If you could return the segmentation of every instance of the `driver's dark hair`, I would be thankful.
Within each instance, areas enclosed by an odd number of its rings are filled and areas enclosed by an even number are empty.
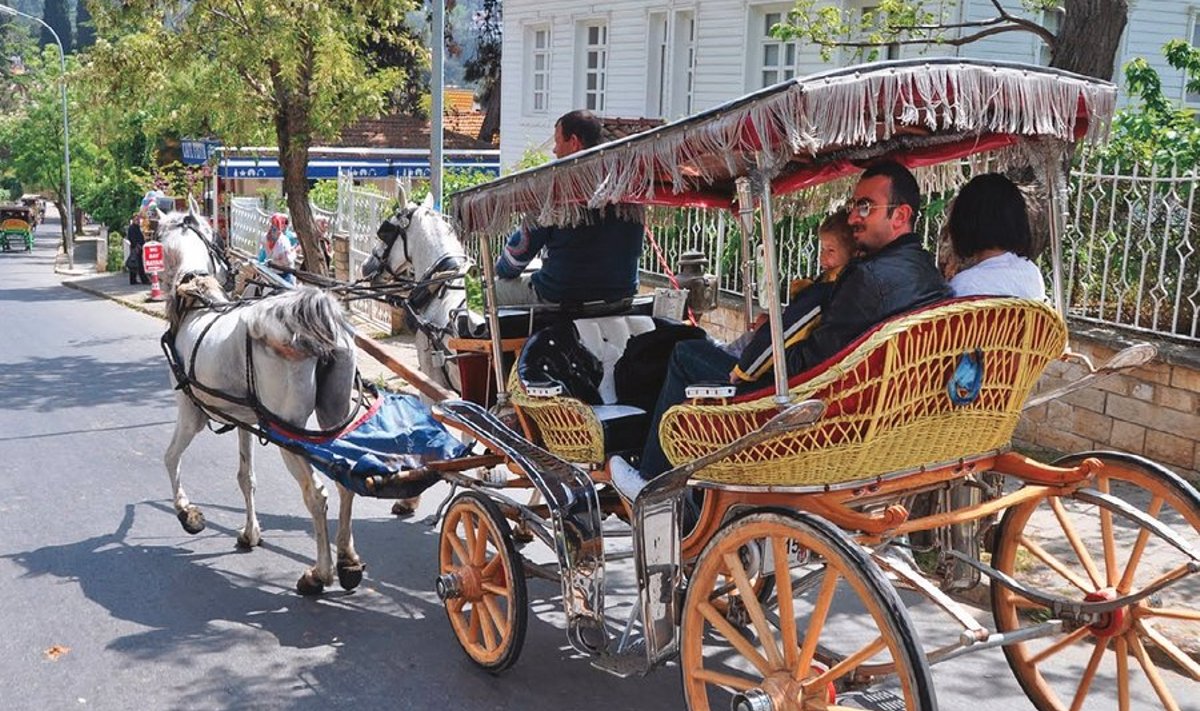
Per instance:
[[[948,222],[951,241],[956,254],[964,260],[988,249],[1000,249],[1027,258],[1031,255],[1032,236],[1026,203],[1020,190],[1009,178],[997,173],[976,175],[959,192],[952,205]]]
[[[870,165],[862,174],[861,179],[866,179],[879,176],[888,177],[890,184],[889,203],[893,205],[909,205],[911,210],[910,228],[914,227],[920,209],[921,201],[920,189],[916,179],[906,167],[895,161],[887,160]],[[891,214],[895,208],[888,208],[887,215]]]
[[[601,120],[589,110],[582,109],[569,112],[558,119],[556,125],[560,127],[564,138],[578,137],[585,149],[598,145],[601,141]]]

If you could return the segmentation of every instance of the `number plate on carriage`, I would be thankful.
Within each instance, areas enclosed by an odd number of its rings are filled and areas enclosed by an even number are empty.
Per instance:
[[[789,538],[786,542],[786,547],[789,567],[796,567],[808,564],[810,557],[810,550],[800,544],[795,540]]]

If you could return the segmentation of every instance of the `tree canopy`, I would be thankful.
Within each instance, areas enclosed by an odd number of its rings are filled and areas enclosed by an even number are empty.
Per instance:
[[[309,205],[306,172],[310,147],[317,141],[333,140],[344,127],[364,116],[380,114],[393,90],[409,79],[401,68],[383,66],[365,49],[371,42],[414,43],[404,28],[405,13],[414,6],[410,0],[199,0],[182,5],[154,0],[126,0],[119,6],[93,6],[99,39],[92,53],[91,76],[107,85],[118,99],[149,108],[149,128],[171,128],[180,135],[217,135],[228,145],[261,145],[269,135],[278,149],[291,220],[307,254],[318,254],[317,233]]]

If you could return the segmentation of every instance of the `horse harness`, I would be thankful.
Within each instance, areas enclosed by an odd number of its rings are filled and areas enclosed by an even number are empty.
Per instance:
[[[263,404],[257,395],[253,358],[252,339],[247,331],[245,338],[245,372],[247,396],[238,396],[205,385],[194,378],[196,358],[202,343],[219,318],[249,304],[251,300],[217,302],[201,297],[198,304],[175,293],[174,297],[180,323],[188,311],[214,311],[218,314],[204,326],[194,343],[186,369],[182,364],[175,344],[177,325],[173,324],[161,337],[160,344],[177,383],[175,389],[184,392],[208,417],[210,422],[223,421],[222,425],[212,428],[215,433],[222,434],[236,427],[242,427],[256,434],[262,443],[267,443],[266,433],[258,426],[240,421],[221,408],[201,401],[195,391],[253,410],[259,421],[293,438],[328,439],[343,431],[358,418],[366,403],[364,390],[369,390],[356,369],[355,374],[355,406],[344,420],[327,429],[298,428],[286,422]],[[205,274],[197,272],[188,272],[179,277],[179,287]]]

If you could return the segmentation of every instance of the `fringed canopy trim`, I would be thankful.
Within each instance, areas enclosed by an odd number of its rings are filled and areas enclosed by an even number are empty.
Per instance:
[[[1103,141],[1115,106],[1116,87],[1109,83],[1042,67],[951,59],[930,59],[863,65],[797,79],[772,86],[691,117],[457,193],[452,203],[461,234],[490,235],[509,230],[516,220],[545,225],[570,225],[588,221],[591,210],[609,205],[634,217],[644,204],[732,207],[735,179],[757,170],[782,195],[854,175],[866,164],[886,154],[923,173],[952,173],[931,167],[979,153],[1000,153],[1005,159],[1066,150],[1078,140]]]

